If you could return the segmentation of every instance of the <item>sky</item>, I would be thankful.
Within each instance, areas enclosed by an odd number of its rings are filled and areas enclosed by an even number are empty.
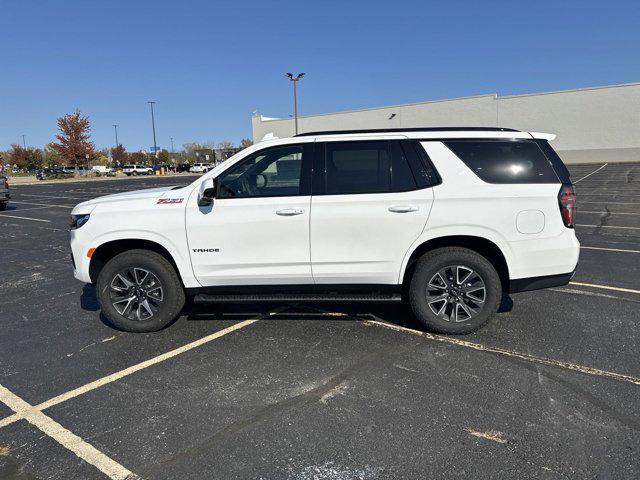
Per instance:
[[[27,145],[40,147],[54,139],[57,117],[79,109],[91,119],[93,140],[99,148],[115,145],[113,124],[118,124],[119,141],[130,151],[153,146],[148,100],[155,101],[157,145],[169,149],[171,136],[177,149],[187,142],[235,142],[251,137],[251,113],[283,118],[293,113],[292,87],[284,72],[307,73],[299,84],[299,113],[303,115],[491,93],[502,95],[548,91],[640,81],[640,2],[636,1],[419,1],[306,1],[82,0],[0,0],[0,151],[25,138]]]

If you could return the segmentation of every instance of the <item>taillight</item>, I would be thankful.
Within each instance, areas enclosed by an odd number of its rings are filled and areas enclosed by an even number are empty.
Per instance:
[[[576,204],[575,191],[573,185],[562,185],[562,186],[558,195],[559,207],[563,221],[566,227],[573,228],[575,223],[576,209]]]

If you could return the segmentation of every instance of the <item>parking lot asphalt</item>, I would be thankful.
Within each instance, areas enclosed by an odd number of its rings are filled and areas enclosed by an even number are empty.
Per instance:
[[[580,264],[571,285],[505,297],[500,313],[481,332],[452,338],[421,331],[408,309],[399,304],[254,304],[188,308],[172,327],[152,334],[129,334],[112,329],[102,322],[93,288],[73,280],[68,247],[68,215],[74,204],[99,195],[190,181],[194,178],[142,178],[103,182],[19,186],[12,189],[12,200],[0,221],[0,479],[142,478],[149,479],[242,479],[531,478],[640,478],[640,197],[640,163],[570,166],[578,197],[578,236],[582,245]]]

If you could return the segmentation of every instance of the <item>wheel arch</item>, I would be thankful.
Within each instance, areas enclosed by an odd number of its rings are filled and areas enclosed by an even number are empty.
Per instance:
[[[498,245],[491,240],[484,237],[469,235],[448,235],[429,239],[417,245],[411,253],[408,259],[405,263],[405,267],[401,274],[402,285],[407,286],[414,271],[416,261],[423,255],[428,252],[437,248],[448,247],[461,247],[469,249],[478,253],[488,259],[496,269],[501,281],[502,289],[506,293],[509,289],[509,281],[510,281],[508,264],[505,255]]]
[[[106,242],[97,247],[91,256],[89,267],[89,274],[91,282],[95,284],[102,269],[110,259],[123,252],[136,249],[142,249],[152,251],[164,257],[174,268],[184,288],[184,283],[180,269],[170,252],[163,245],[151,240],[130,238],[132,239],[119,239]]]

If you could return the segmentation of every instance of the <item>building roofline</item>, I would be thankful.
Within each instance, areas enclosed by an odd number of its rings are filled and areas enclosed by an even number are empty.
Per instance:
[[[543,95],[550,95],[564,93],[569,93],[604,89],[636,86],[640,86],[640,82],[627,83],[588,87],[544,92],[536,92],[501,96],[497,94],[484,94],[472,96],[459,97],[444,99],[431,100],[375,107],[371,107],[333,112],[305,115],[299,115],[298,118],[307,118],[346,114],[370,111],[396,108],[445,102],[476,99],[490,97],[496,99],[509,99],[523,97]],[[263,123],[274,121],[293,120],[292,118],[287,118],[265,117],[259,115]]]

